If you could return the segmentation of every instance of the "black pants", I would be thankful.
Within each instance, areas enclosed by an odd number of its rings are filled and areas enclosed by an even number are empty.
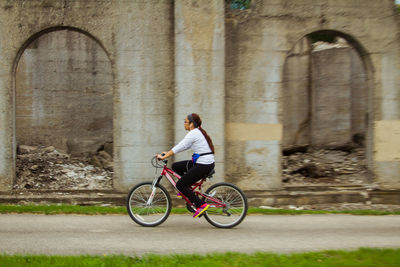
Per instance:
[[[176,162],[172,165],[172,170],[177,173],[182,177],[176,184],[177,189],[189,199],[197,208],[205,203],[197,197],[197,195],[191,191],[190,186],[201,179],[206,177],[211,171],[215,165],[214,163],[208,165],[200,164],[195,164],[194,166],[191,160]]]

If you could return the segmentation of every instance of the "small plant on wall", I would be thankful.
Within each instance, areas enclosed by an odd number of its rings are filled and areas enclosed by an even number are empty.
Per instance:
[[[248,9],[250,8],[251,0],[231,0],[230,3],[230,8],[232,9],[236,9],[243,10]]]

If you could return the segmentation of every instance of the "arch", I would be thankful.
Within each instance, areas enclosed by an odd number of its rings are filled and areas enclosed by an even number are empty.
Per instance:
[[[305,36],[309,36],[313,33],[318,32],[323,33],[327,33],[331,32],[344,39],[350,44],[352,45],[359,55],[366,71],[367,77],[367,86],[368,84],[367,92],[368,96],[367,103],[368,118],[367,121],[366,144],[366,156],[369,169],[372,170],[373,168],[373,133],[374,110],[375,105],[374,101],[375,97],[375,92],[374,88],[375,84],[375,80],[374,75],[375,71],[370,54],[367,49],[363,46],[361,42],[351,34],[345,32],[332,29],[326,29],[322,30],[317,30],[308,32]]]
[[[287,53],[282,70],[282,74],[284,86],[281,88],[285,91],[285,84],[287,81],[285,75],[287,75],[289,62],[289,58],[301,52],[303,56],[308,56],[310,60],[307,63],[307,71],[311,73],[311,62],[312,43],[318,40],[318,38],[330,40],[334,37],[339,37],[347,41],[347,42],[357,53],[359,57],[366,76],[366,111],[367,115],[366,122],[366,138],[365,140],[366,156],[369,169],[372,170],[373,165],[373,161],[372,157],[373,153],[373,126],[374,90],[374,70],[370,54],[367,50],[356,38],[349,34],[341,31],[330,29],[320,29],[304,32],[301,37],[300,36]],[[308,85],[308,103],[311,104],[311,75],[310,73],[307,81]],[[311,116],[311,109],[309,113],[303,123],[309,123]],[[304,146],[294,147],[294,151],[301,150],[305,150]],[[282,107],[280,111],[285,112],[285,103],[283,100],[281,103]],[[286,123],[284,117],[284,112],[281,117],[284,125]],[[282,91],[282,99],[284,100],[286,96],[284,91]],[[303,47],[299,49],[299,44]],[[302,122],[299,126],[303,127]],[[282,153],[284,148],[282,144]]]
[[[24,65],[20,66],[21,60],[26,58],[25,51],[33,51],[26,49],[30,49],[36,45],[35,41],[41,39],[45,35],[55,32],[61,32],[56,34],[58,35],[45,36],[45,40],[49,37],[53,44],[57,42],[54,36],[61,36],[61,40],[67,41],[67,44],[71,44],[71,48],[65,48],[65,43],[62,44],[61,51],[72,49],[74,54],[65,53],[59,59],[55,59],[56,65],[53,71],[58,73],[56,77],[62,76],[65,71],[71,72],[72,74],[69,79],[62,79],[64,85],[61,90],[66,92],[56,97],[59,99],[66,99],[65,96],[69,99],[68,92],[71,89],[76,89],[85,88],[94,89],[89,91],[90,95],[85,96],[86,102],[93,97],[98,98],[97,94],[101,94],[106,91],[107,104],[114,102],[115,79],[113,62],[110,57],[109,53],[98,39],[89,33],[78,28],[66,26],[57,26],[55,27],[47,28],[36,33],[31,36],[26,40],[18,51],[13,63],[12,70],[13,110],[13,127],[14,165],[16,160],[17,131],[18,126],[17,123],[18,108],[17,95],[19,88],[25,88],[27,87],[22,87],[18,84],[21,68],[24,69]],[[102,113],[107,113],[104,122],[93,121],[92,125],[87,127],[92,127],[91,131],[95,131],[101,127],[105,127],[98,124],[109,124],[112,126],[107,126],[107,132],[111,132],[107,139],[113,139],[113,130],[112,123],[114,116],[114,111],[112,104],[109,109],[104,109],[104,112],[97,112],[98,116],[88,115],[94,118],[101,117]],[[77,62],[72,59],[76,59],[80,62],[84,62],[83,68],[79,62],[78,69],[83,71],[83,81],[78,80],[75,84],[76,76],[76,63],[70,63],[71,62]],[[54,82],[46,83],[41,82],[38,79],[39,87],[37,88],[52,88],[57,89],[58,87]],[[57,54],[58,52],[54,53],[55,50],[51,50],[48,46],[44,45],[45,57],[45,62],[52,62],[52,55],[48,56],[49,51],[53,51],[52,53]],[[108,78],[100,78],[101,80],[105,79],[106,83],[99,88],[100,83],[97,82],[98,77],[98,73]],[[87,94],[80,90],[75,90],[75,97],[79,95],[83,96]],[[99,107],[95,107],[97,104],[90,103],[91,114],[93,110],[99,110]],[[78,45],[78,48],[76,42],[71,40],[78,40],[83,45]],[[93,132],[87,132],[89,133],[81,136],[88,136],[93,135]],[[35,65],[30,65],[26,68],[32,70]],[[67,61],[72,65],[67,68],[65,64]],[[55,91],[49,91],[52,97],[54,97]],[[82,51],[82,46],[84,50],[88,49],[88,52],[83,51],[75,54],[78,51]],[[41,75],[45,74],[49,71],[47,68]],[[86,58],[85,53],[92,56]],[[91,75],[92,65],[93,67],[93,76]],[[75,111],[74,115],[78,114],[80,111]],[[29,86],[34,89],[32,82]],[[39,58],[34,55],[35,61]],[[71,80],[74,84],[71,88]],[[87,115],[83,111],[82,115]],[[57,104],[61,101],[57,100]],[[62,111],[66,115],[66,111]],[[76,140],[80,140],[79,136]],[[68,109],[63,109],[69,112]]]
[[[45,34],[50,33],[55,31],[68,30],[74,31],[85,35],[96,42],[103,50],[106,54],[108,58],[111,63],[113,62],[111,59],[110,54],[100,40],[93,35],[86,31],[82,30],[82,29],[70,26],[56,26],[52,27],[46,28],[32,35],[26,40],[18,51],[13,64],[13,72],[12,72],[14,75],[19,61],[23,53],[28,46],[35,40],[41,36]],[[113,77],[115,77],[114,73],[113,72]]]
[[[364,58],[363,63],[367,64],[365,66],[367,70],[373,74],[374,70],[371,58],[370,59],[370,54],[364,46],[352,35],[348,33],[341,31],[333,29],[317,29],[313,30],[308,30],[302,33],[302,35],[298,38],[296,38],[296,41],[292,44],[292,48],[288,53],[290,54],[293,49],[298,42],[299,42],[305,37],[309,39],[315,34],[328,35],[334,35],[340,37],[344,39],[355,48],[355,49],[360,56],[363,60]]]

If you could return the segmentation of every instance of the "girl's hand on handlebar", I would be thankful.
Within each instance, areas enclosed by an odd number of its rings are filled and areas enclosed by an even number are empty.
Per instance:
[[[167,152],[163,152],[160,154],[156,154],[157,159],[160,160],[164,160],[165,158],[165,156]]]
[[[156,156],[158,160],[164,160],[173,155],[174,155],[174,152],[171,150],[167,152],[162,152],[161,154],[157,154]]]

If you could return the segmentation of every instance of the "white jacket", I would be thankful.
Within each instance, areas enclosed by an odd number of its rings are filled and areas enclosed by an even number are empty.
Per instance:
[[[199,154],[212,152],[208,144],[206,139],[202,133],[198,128],[195,128],[187,133],[185,137],[175,146],[171,149],[174,153],[174,154],[190,149],[192,149],[194,153]],[[208,154],[210,155],[206,155],[199,157],[196,163],[199,164],[211,164],[215,162],[215,159],[213,154]]]

